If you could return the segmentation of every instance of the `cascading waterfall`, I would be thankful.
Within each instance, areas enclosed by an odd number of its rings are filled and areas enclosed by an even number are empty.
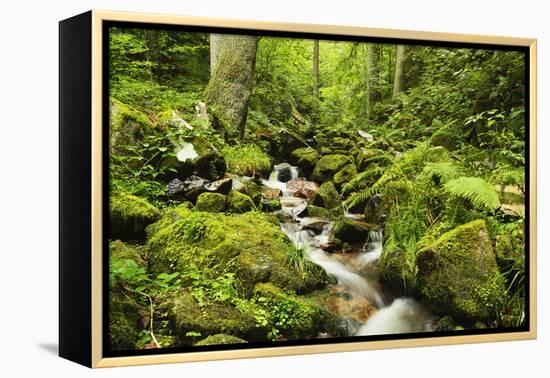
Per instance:
[[[375,266],[381,256],[383,245],[383,232],[379,230],[370,231],[368,239],[362,248],[352,255],[350,264],[346,264],[334,254],[327,253],[321,247],[329,242],[333,223],[325,219],[299,216],[307,206],[307,199],[294,196],[294,192],[288,189],[286,182],[298,178],[298,172],[297,168],[284,163],[275,166],[268,180],[261,181],[266,187],[281,190],[281,211],[290,216],[290,220],[281,223],[281,228],[297,248],[305,249],[310,260],[324,269],[327,274],[335,278],[340,288],[351,295],[363,298],[377,307],[378,311],[368,318],[365,323],[357,325],[354,321],[344,318],[343,321],[350,323],[348,327],[351,335],[366,335],[431,331],[432,317],[422,305],[411,298],[397,298],[388,307],[376,277],[368,273],[360,273],[351,266]],[[321,231],[316,233],[307,227],[320,222],[324,223]],[[345,216],[352,219],[361,219],[363,215],[351,213],[345,208]],[[285,177],[284,181],[280,180],[281,175]]]

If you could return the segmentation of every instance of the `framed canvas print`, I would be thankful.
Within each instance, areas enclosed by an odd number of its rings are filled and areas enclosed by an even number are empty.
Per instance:
[[[535,245],[536,225],[536,41],[531,39],[464,35],[320,25],[272,23],[176,16],[92,11],[60,22],[60,356],[91,367],[100,367],[261,356],[526,339],[536,337]]]

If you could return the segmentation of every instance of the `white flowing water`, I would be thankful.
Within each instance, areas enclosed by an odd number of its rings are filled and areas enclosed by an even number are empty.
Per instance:
[[[411,298],[396,298],[390,306],[381,309],[369,318],[367,322],[357,331],[356,335],[373,335],[403,333],[411,333],[432,331],[432,322],[431,315],[417,302]]]
[[[290,216],[290,220],[281,223],[281,228],[297,248],[301,248],[307,251],[310,260],[324,269],[328,275],[333,277],[337,282],[338,287],[353,296],[360,296],[378,308],[377,312],[368,318],[366,322],[359,325],[351,324],[349,328],[354,335],[368,335],[398,333],[422,332],[431,330],[432,317],[422,305],[411,298],[397,298],[388,306],[377,277],[372,273],[373,269],[365,269],[357,272],[357,267],[375,267],[382,253],[383,245],[383,231],[370,231],[367,242],[352,255],[347,264],[344,259],[338,258],[338,254],[329,254],[320,247],[329,243],[333,223],[325,219],[298,216],[307,206],[307,199],[295,197],[293,192],[287,188],[286,182],[281,182],[278,178],[281,169],[288,169],[285,163],[275,166],[268,180],[263,180],[263,184],[268,187],[281,190],[281,211]],[[361,219],[362,215],[353,214],[345,210],[345,216],[354,219]],[[298,171],[296,167],[291,167],[291,179],[298,178]],[[311,225],[316,225],[317,232],[310,229]],[[349,318],[343,321],[354,323]],[[319,224],[323,225],[321,230]]]

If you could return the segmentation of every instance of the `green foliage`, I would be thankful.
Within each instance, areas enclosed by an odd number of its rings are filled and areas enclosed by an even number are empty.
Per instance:
[[[222,149],[222,154],[226,161],[228,172],[239,175],[250,176],[254,176],[255,174],[266,175],[271,171],[271,160],[269,156],[256,145],[234,145],[232,146],[227,146]]]
[[[485,209],[494,210],[500,206],[498,195],[493,185],[482,179],[477,177],[461,177],[445,183],[444,188],[452,196],[469,200],[474,207],[481,210]]]

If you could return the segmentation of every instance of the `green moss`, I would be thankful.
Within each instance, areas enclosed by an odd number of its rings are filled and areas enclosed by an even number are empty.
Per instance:
[[[327,312],[313,300],[287,292],[272,284],[268,283],[257,284],[254,290],[254,295],[253,299],[263,311],[268,328],[270,328],[270,338],[275,339],[304,339],[316,337],[319,332],[325,330],[326,324],[323,323],[327,316]]]
[[[436,312],[449,315],[458,320],[495,320],[496,314],[500,309],[505,294],[502,277],[499,273],[489,236],[484,220],[476,220],[460,226],[444,234],[429,246],[422,249],[417,253],[418,276],[417,283],[418,290],[425,300]]]
[[[248,195],[253,201],[256,206],[260,204],[263,197],[262,194],[262,187],[254,181],[252,180],[245,180],[244,182],[243,180],[244,190],[244,194]]]
[[[222,153],[227,163],[228,168],[228,172],[239,175],[252,176],[259,174],[263,176],[268,175],[271,171],[272,164],[268,155],[255,145],[238,145],[234,146],[228,146],[223,148]]]
[[[168,316],[172,323],[176,332],[176,344],[181,345],[191,345],[195,343],[198,334],[202,337],[211,336],[223,333],[227,333],[240,338],[249,339],[258,339],[258,334],[263,334],[266,332],[259,329],[254,320],[250,315],[242,312],[230,304],[217,303],[208,301],[200,307],[198,302],[189,291],[182,291],[161,306],[168,309]]]
[[[247,343],[247,341],[237,337],[221,333],[223,334],[218,334],[210,336],[200,341],[195,344],[197,346],[213,345],[232,344],[236,344]]]
[[[311,176],[311,179],[318,182],[322,182],[327,181],[332,179],[334,174],[335,174],[339,171],[345,166],[353,162],[353,158],[349,156],[338,154],[332,154],[330,155],[326,155],[321,157],[317,163],[315,167]]]
[[[355,166],[355,164],[349,164],[345,166],[333,176],[333,180],[334,184],[340,186],[345,183],[350,181],[352,179],[357,175],[357,170]]]
[[[222,212],[225,208],[226,196],[218,193],[203,193],[198,196],[196,206],[197,211],[213,212]]]
[[[430,139],[431,144],[434,146],[440,146],[445,148],[450,151],[454,151],[457,147],[457,145],[461,131],[454,127],[446,125],[448,126],[441,126],[438,130],[434,132]]]
[[[415,284],[415,269],[414,262],[411,264],[407,258],[406,252],[401,250],[385,251],[379,262],[379,267],[381,279],[386,289],[397,296],[409,295],[414,294]]]
[[[147,116],[135,109],[115,99],[111,99],[110,110],[110,129],[109,127],[111,149],[117,153],[125,151],[126,147],[136,145],[143,137],[147,132],[153,129]]]
[[[138,341],[140,330],[139,307],[116,289],[111,289],[109,296],[109,350],[134,350]]]
[[[271,281],[298,292],[307,292],[324,284],[326,276],[321,269],[305,272],[300,271],[290,264],[288,257],[294,247],[281,230],[277,223],[273,223],[267,215],[254,212],[229,215],[215,213],[193,212],[185,209],[186,216],[172,223],[162,219],[158,222],[166,224],[154,233],[148,241],[150,267],[154,273],[171,272],[187,272],[192,264],[204,272],[212,272],[216,277],[225,273],[235,273],[236,284],[244,297],[250,296],[255,283]]]
[[[314,197],[312,201],[313,205],[323,207],[329,209],[337,207],[341,205],[341,199],[339,194],[332,182],[324,182],[319,188]]]
[[[330,219],[331,217],[330,211],[322,207],[312,205],[308,205],[307,210],[309,218],[310,217],[312,217],[324,219]]]
[[[123,242],[119,240],[109,242],[109,254],[110,258],[119,259],[128,259],[133,260],[140,265],[144,263],[145,259],[145,254],[143,246],[139,245],[131,245]]]
[[[115,193],[110,196],[110,238],[114,239],[118,238],[124,240],[144,238],[145,234],[145,227],[159,219],[160,215],[160,211],[144,199],[129,194],[121,193]]]
[[[147,226],[147,227],[144,229],[148,240],[161,229],[182,219],[187,216],[191,213],[193,204],[187,201],[173,208],[168,208],[164,210],[160,219],[156,222]]]
[[[228,210],[232,212],[241,213],[247,212],[249,211],[256,210],[256,207],[252,199],[248,196],[244,194],[237,191],[231,191],[227,196],[226,201],[226,205]]]
[[[342,218],[334,223],[334,229],[333,236],[338,239],[345,242],[353,244],[361,244],[365,242],[368,238],[370,229],[373,229],[373,225],[370,225],[363,222],[355,221],[350,219]]]
[[[291,151],[290,158],[293,164],[297,165],[304,173],[307,176],[312,172],[316,164],[319,159],[319,155],[317,151],[310,147],[302,147]]]

